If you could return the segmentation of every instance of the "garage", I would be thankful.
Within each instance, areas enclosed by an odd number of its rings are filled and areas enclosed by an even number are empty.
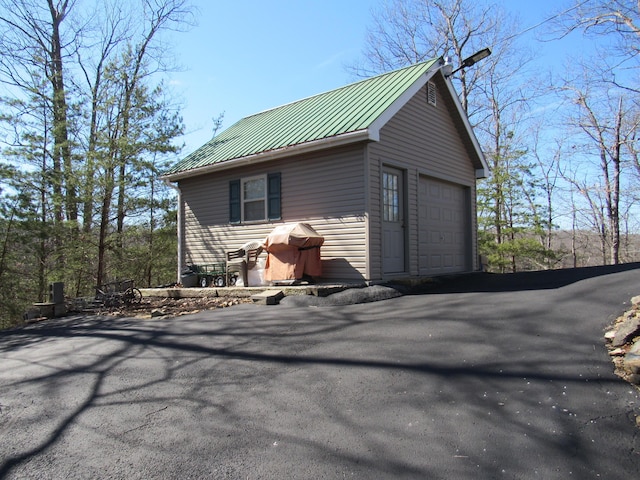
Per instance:
[[[419,182],[419,265],[420,275],[436,275],[470,271],[470,234],[468,230],[469,220],[469,199],[468,188],[461,185],[423,176]]]

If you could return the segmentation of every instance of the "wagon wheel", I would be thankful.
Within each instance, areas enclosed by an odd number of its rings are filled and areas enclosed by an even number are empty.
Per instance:
[[[203,276],[200,281],[200,287],[205,288],[210,286],[210,280],[208,276]]]
[[[222,275],[218,276],[214,279],[214,285],[217,287],[224,287],[225,285],[225,280],[224,276],[220,276]]]
[[[137,288],[133,287],[126,290],[123,297],[125,303],[129,304],[133,303],[137,304],[141,302],[142,296],[142,295],[141,291]]]

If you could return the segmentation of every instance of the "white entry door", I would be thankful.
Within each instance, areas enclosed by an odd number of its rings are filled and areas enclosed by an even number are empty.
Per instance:
[[[384,167],[382,177],[382,228],[383,274],[405,273],[405,241],[403,175],[401,170]]]

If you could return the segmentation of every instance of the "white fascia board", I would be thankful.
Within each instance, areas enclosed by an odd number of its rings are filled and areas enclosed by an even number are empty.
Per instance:
[[[443,60],[441,59],[435,63],[420,77],[377,118],[369,127],[371,137],[377,141],[379,141],[380,135],[380,131],[388,121],[392,119],[401,109],[404,105],[408,103],[433,76],[443,65]]]
[[[309,142],[260,153],[201,167],[173,174],[164,175],[159,178],[173,182],[201,175],[259,163],[265,162],[297,155],[319,151],[334,147],[365,141],[378,141],[378,139],[371,136],[369,129],[365,129],[357,131]]]
[[[466,113],[463,108],[458,95],[453,85],[451,78],[442,73],[446,84],[457,110],[459,115],[462,120],[473,146],[482,164],[482,168],[476,170],[476,178],[486,178],[486,172],[490,171],[488,164],[473,130]],[[484,176],[477,176],[480,174]]]

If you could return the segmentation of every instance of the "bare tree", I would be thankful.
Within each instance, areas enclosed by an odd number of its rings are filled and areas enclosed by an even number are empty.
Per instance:
[[[75,49],[75,37],[80,34],[77,28],[71,31],[66,36],[64,27],[68,22],[68,18],[75,5],[74,1],[66,0],[39,2],[32,0],[0,0],[0,48],[3,52],[0,58],[0,80],[11,87],[33,95],[40,82],[33,79],[45,78],[49,88],[39,93],[45,97],[52,114],[52,179],[55,210],[55,219],[59,224],[65,218],[75,222],[78,216],[77,199],[77,190],[73,171],[69,132],[67,89],[65,78],[65,62]]]
[[[163,31],[180,28],[189,19],[190,11],[186,0],[142,0],[142,22],[138,22],[132,38],[128,38],[108,65],[109,83],[105,130],[108,134],[103,152],[105,163],[98,243],[97,279],[102,282],[106,269],[106,253],[109,246],[108,238],[114,200],[116,225],[115,252],[122,252],[122,238],[127,212],[127,194],[133,180],[132,170],[140,166],[140,157],[143,152],[166,151],[171,147],[166,146],[167,137],[155,145],[151,140],[140,138],[147,135],[148,122],[166,106],[154,99],[155,93],[160,94],[162,90],[149,89],[147,82],[152,75],[166,69],[166,48],[159,48]],[[156,141],[170,131],[174,132],[167,138],[173,138],[181,129],[174,124],[177,119],[173,118],[173,123],[168,123],[162,128],[156,130]]]
[[[632,114],[625,118],[628,124],[625,130],[626,130],[627,134],[624,139],[624,145],[628,152],[632,165],[639,179],[640,177],[640,104],[637,103]]]
[[[364,62],[352,67],[352,71],[361,76],[368,76],[415,63],[442,56],[450,59],[455,64],[460,65],[464,59],[479,50],[489,46],[497,46],[496,38],[504,35],[505,15],[493,6],[481,6],[469,0],[390,0],[373,14],[373,27],[368,29],[365,48],[363,52]],[[460,96],[463,107],[467,112],[469,98],[483,74],[482,65],[470,70],[461,69],[456,76],[460,86]]]
[[[166,45],[157,45],[162,31],[180,28],[187,22],[191,13],[187,0],[143,0],[143,20],[140,35],[124,54],[122,60],[122,88],[121,133],[124,137],[128,136],[134,98],[136,91],[145,78],[166,69],[165,61],[167,57]],[[123,230],[125,214],[125,191],[127,187],[127,151],[120,151],[118,174],[117,230],[120,235]]]
[[[575,8],[567,10],[566,14],[562,16],[556,24],[556,28],[561,28],[567,33],[579,29],[593,34],[617,37],[624,54],[634,56],[640,53],[640,3],[636,0],[577,0]]]
[[[584,168],[569,165],[565,165],[561,170],[562,177],[570,186],[572,214],[572,247],[574,266],[577,266],[578,248],[576,244],[576,235],[584,226],[588,232],[594,232],[597,236],[599,243],[600,260],[601,264],[607,264],[610,257],[611,234],[605,211],[606,196],[598,183],[594,183],[592,175],[586,174],[578,175],[579,170],[584,172]],[[584,202],[584,207],[580,206],[578,201],[575,197],[575,193],[579,194],[580,199]]]
[[[636,134],[636,124],[627,120],[633,116],[634,104],[622,94],[621,90],[606,89],[592,80],[593,66],[583,68],[582,76],[565,83],[562,90],[572,104],[576,107],[567,119],[577,135],[574,139],[576,156],[587,162],[594,159],[593,165],[600,174],[592,178],[591,187],[573,182],[591,206],[595,216],[602,216],[602,225],[598,228],[609,244],[609,253],[607,261],[613,264],[619,263],[620,227],[621,179],[628,152],[633,149],[633,142],[629,142]],[[596,191],[600,201],[594,201]]]
[[[534,161],[534,165],[535,171],[534,176],[538,178],[541,186],[539,190],[542,198],[543,204],[542,211],[536,214],[541,220],[541,231],[542,235],[541,242],[544,248],[550,252],[554,249],[553,240],[553,233],[556,221],[555,203],[560,177],[559,166],[563,153],[563,144],[560,140],[552,151],[547,150],[542,144],[546,142],[541,138],[542,125],[538,123],[532,131],[532,138],[530,154]],[[535,197],[529,203],[532,212],[536,212],[538,208]],[[553,265],[550,258],[544,268],[552,268]]]
[[[56,247],[52,257],[60,259],[55,270],[58,279],[72,279],[76,285],[94,284],[81,280],[91,265],[91,275],[99,284],[107,275],[106,254],[120,255],[118,234],[109,238],[113,231],[123,233],[131,204],[143,205],[139,199],[131,200],[148,178],[144,156],[154,152],[165,153],[175,148],[170,142],[181,133],[181,120],[159,82],[160,74],[173,65],[164,33],[187,29],[193,22],[193,12],[187,0],[103,0],[88,8],[86,3],[75,0],[0,0],[0,79],[7,87],[6,109],[0,119],[5,130],[14,129],[15,142],[3,144],[17,162],[35,162],[36,152],[41,160],[41,198],[42,224],[55,224]],[[36,120],[26,123],[25,110]]]
[[[574,7],[567,10],[563,14],[558,16],[553,29],[554,34],[563,36],[575,31],[580,30],[599,39],[606,50],[607,55],[603,57],[608,65],[606,78],[618,86],[638,93],[640,90],[637,86],[637,75],[635,80],[626,73],[630,70],[637,72],[640,68],[640,3],[636,0],[576,0]]]
[[[92,229],[95,206],[94,201],[95,177],[98,146],[98,132],[104,125],[104,116],[101,111],[102,103],[107,100],[107,95],[105,81],[105,72],[109,63],[118,52],[118,48],[126,42],[130,33],[132,17],[120,5],[107,2],[100,2],[95,14],[100,16],[101,21],[95,28],[88,31],[86,36],[90,40],[89,45],[81,47],[78,51],[77,63],[82,72],[90,100],[88,113],[89,123],[86,142],[85,167],[85,173],[83,185],[83,231],[88,232]]]

